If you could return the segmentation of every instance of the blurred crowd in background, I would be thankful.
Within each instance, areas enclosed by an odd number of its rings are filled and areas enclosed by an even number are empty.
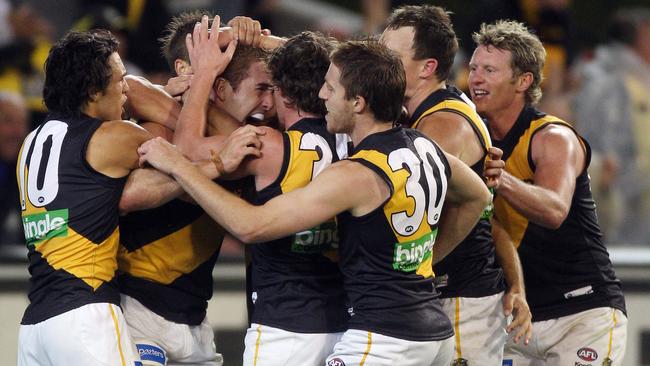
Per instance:
[[[544,94],[540,109],[568,121],[590,142],[592,149],[590,173],[600,222],[607,245],[650,246],[650,0],[472,0],[404,1],[374,0],[152,0],[0,0],[0,256],[24,245],[15,174],[16,158],[25,135],[43,121],[47,112],[42,101],[43,67],[50,45],[69,30],[108,29],[120,39],[120,54],[129,73],[143,76],[155,83],[165,84],[170,75],[160,51],[158,41],[171,17],[185,10],[206,9],[221,15],[224,22],[237,15],[246,15],[258,20],[276,35],[289,36],[306,29],[318,30],[341,39],[375,34],[382,29],[391,9],[400,5],[429,3],[441,6],[453,12],[452,19],[463,50],[456,59],[452,82],[462,89],[467,87],[467,62],[474,47],[471,35],[482,23],[500,19],[514,19],[526,22],[543,39],[548,55],[545,69]],[[241,252],[232,247],[222,255],[238,256]]]

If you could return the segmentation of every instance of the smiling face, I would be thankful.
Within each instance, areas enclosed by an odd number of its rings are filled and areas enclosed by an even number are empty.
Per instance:
[[[505,50],[501,50],[490,45],[487,46],[479,45],[474,52],[470,61],[469,66],[470,71],[468,80],[472,101],[476,104],[476,109],[480,114],[488,116],[492,115],[496,112],[515,107],[520,109],[524,104],[524,94],[517,90],[517,79],[511,66],[512,55],[510,51]]]
[[[334,63],[331,63],[325,77],[325,81],[319,92],[319,98],[324,100],[327,111],[325,116],[327,123],[327,130],[331,133],[351,133],[354,124],[353,119],[354,110],[353,109],[353,100],[347,100],[345,97],[345,89],[340,82],[341,71]]]
[[[121,119],[123,111],[123,107],[127,99],[126,94],[128,90],[128,85],[124,79],[126,72],[125,67],[116,51],[109,58],[109,63],[111,71],[111,79],[109,84],[105,90],[97,94],[95,102],[97,107],[97,113],[96,118],[107,121],[110,120],[117,120]]]

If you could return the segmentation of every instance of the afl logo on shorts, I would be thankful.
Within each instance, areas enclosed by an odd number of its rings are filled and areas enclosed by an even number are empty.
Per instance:
[[[593,349],[585,347],[583,347],[577,351],[577,356],[581,359],[588,362],[595,361],[598,357],[598,356],[597,352]]]
[[[345,364],[343,360],[337,357],[332,359],[327,362],[327,366],[345,366]]]

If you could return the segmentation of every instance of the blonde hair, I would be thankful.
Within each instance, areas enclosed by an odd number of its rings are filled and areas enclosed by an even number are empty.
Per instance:
[[[473,34],[473,39],[477,46],[492,46],[498,49],[511,52],[511,67],[516,75],[520,75],[529,71],[533,76],[533,81],[525,94],[526,103],[532,105],[538,104],[542,96],[541,84],[543,79],[543,69],[546,56],[546,52],[541,42],[537,36],[530,32],[524,24],[519,22],[508,20],[500,20],[490,24],[482,24],[479,32]]]

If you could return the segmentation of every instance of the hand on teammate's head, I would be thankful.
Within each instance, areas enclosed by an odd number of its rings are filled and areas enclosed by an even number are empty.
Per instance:
[[[258,47],[260,46],[262,30],[260,22],[249,17],[241,16],[237,16],[228,22],[228,24],[233,30],[233,34],[234,38],[244,45],[249,45],[254,47]],[[266,29],[265,30],[270,36],[270,30]]]
[[[204,14],[200,23],[196,23],[192,34],[188,34],[186,38],[186,45],[193,72],[197,74],[204,72],[210,73],[217,72],[214,76],[219,75],[225,70],[232,58],[238,41],[235,39],[230,42],[226,50],[222,52],[219,46],[218,40],[220,32],[209,32],[208,17]],[[220,18],[217,14],[212,23],[212,27],[217,30],[220,25]]]

